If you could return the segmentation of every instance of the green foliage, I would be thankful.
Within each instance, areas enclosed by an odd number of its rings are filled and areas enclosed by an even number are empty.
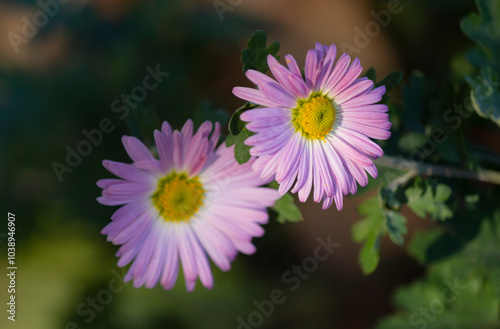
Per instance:
[[[380,240],[383,233],[383,217],[380,211],[379,201],[378,195],[375,196],[364,201],[358,209],[358,213],[366,218],[353,225],[352,230],[352,237],[355,242],[359,243],[364,242],[359,255],[358,261],[364,274],[369,274],[373,272],[378,265],[379,259]]]
[[[471,158],[466,156],[468,152],[461,127],[473,111],[466,101],[467,97],[462,89],[465,89],[465,84],[461,76],[463,87],[458,87],[448,83],[444,83],[438,86],[434,80],[428,78],[421,71],[413,71],[410,75],[408,83],[403,86],[403,104],[390,107],[391,121],[395,123],[392,129],[393,134],[389,142],[393,148],[393,152],[399,155],[403,154],[418,161],[431,162],[443,162],[455,165],[460,165]],[[391,107],[397,109],[391,111]]]
[[[500,241],[498,236],[493,233],[492,228],[500,223],[499,210],[492,214],[486,215],[479,220],[480,223],[478,233],[475,238],[468,241],[460,251],[440,260],[429,267],[424,279],[415,282],[405,287],[399,288],[392,300],[397,313],[380,321],[375,329],[410,328],[420,327],[433,328],[460,328],[464,329],[487,328],[500,328]],[[422,255],[426,254],[429,246],[427,242],[435,240],[441,233],[435,230],[415,236],[411,244],[413,249]],[[469,214],[478,214],[473,212]]]
[[[386,92],[382,98],[381,103],[388,103],[389,99],[388,93],[393,89],[399,85],[402,79],[403,75],[403,71],[395,71],[390,73],[379,82],[376,81],[377,75],[376,70],[372,67],[365,72],[364,77],[366,77],[374,82],[374,89],[383,85],[386,89]]]
[[[452,220],[448,221],[438,228],[425,232],[417,232],[408,247],[408,254],[416,259],[422,264],[428,264],[440,261],[460,251],[472,240],[476,238],[480,230],[483,219],[490,220],[493,230],[500,217],[500,208],[498,208],[498,201],[496,196],[485,194],[481,194],[472,200],[468,200],[459,210],[455,211]]]
[[[410,153],[416,149],[422,147],[427,140],[426,135],[415,132],[410,131],[410,132],[405,133],[399,138],[398,143],[398,147],[402,150],[408,153]]]
[[[450,187],[442,183],[436,184],[432,184],[427,181],[421,182],[417,180],[413,186],[405,190],[405,194],[408,200],[408,205],[420,218],[425,218],[427,214],[432,218],[443,221],[452,217],[453,213],[449,206],[445,202],[450,198],[452,191]]]
[[[404,244],[404,237],[407,233],[406,218],[399,212],[405,203],[419,216],[425,218],[428,214],[431,218],[443,221],[450,218],[453,213],[447,202],[452,194],[450,186],[434,181],[423,181],[417,178],[413,184],[404,184],[394,187],[383,186],[376,195],[364,201],[358,209],[364,219],[352,226],[352,237],[355,242],[360,243],[364,242],[358,259],[364,274],[371,274],[376,268],[380,258],[379,253],[380,239],[387,235],[392,242],[400,246]],[[460,243],[453,243],[453,250],[460,248]],[[420,243],[427,243],[436,242],[426,240]],[[443,242],[438,242],[439,246]]]
[[[274,205],[271,209],[277,213],[277,221],[283,224],[287,222],[298,222],[303,221],[303,217],[300,210],[295,203],[293,196],[289,193],[287,193],[276,201]],[[279,186],[277,182],[274,181],[269,184],[270,188],[278,189]]]
[[[494,74],[490,67],[481,67],[478,77],[468,76],[466,77],[467,81],[472,89],[471,90],[471,97],[472,105],[478,114],[482,117],[490,119],[500,126],[500,93],[498,90],[499,82],[497,82],[498,77]]]
[[[409,255],[428,268],[425,278],[399,290],[394,297],[394,303],[397,313],[379,322],[378,329],[423,327],[432,328],[500,328],[499,316],[500,294],[500,265],[498,225],[500,216],[498,188],[484,192],[481,187],[458,180],[427,179],[417,175],[416,179],[390,182],[396,184],[394,190],[382,188],[382,206],[398,211],[404,203],[418,216],[424,218],[428,216],[438,222],[439,226],[428,231],[415,233],[407,249]],[[451,163],[470,169],[478,169],[485,163],[498,167],[497,157],[484,149],[470,144],[463,132],[462,126],[469,123],[468,94],[473,108],[481,117],[490,119],[500,126],[500,2],[493,0],[477,0],[479,14],[472,13],[461,21],[462,32],[479,45],[465,55],[460,54],[455,57],[454,81],[448,81],[439,85],[418,71],[412,73],[408,84],[403,87],[403,105],[395,107],[401,109],[402,125],[394,128],[392,145],[396,151],[411,154],[416,150],[422,155],[421,160],[427,163],[440,162]],[[443,302],[442,292],[446,287],[446,282],[453,282],[457,278],[468,285],[452,303]],[[443,303],[443,310],[427,318],[423,316],[422,310],[430,311],[432,304]],[[364,235],[369,236],[383,232],[380,215],[379,224]],[[439,128],[442,132],[446,142],[433,141],[433,135]],[[367,72],[367,76],[376,77],[375,72]],[[477,157],[471,156],[474,148]]]
[[[365,241],[361,249],[358,259],[358,261],[361,266],[362,272],[366,275],[374,272],[378,265],[380,258],[380,240],[383,234],[379,233],[380,234],[370,234]]]
[[[404,236],[407,232],[406,222],[406,218],[398,212],[386,207],[381,193],[378,193],[372,197],[365,200],[358,209],[358,212],[365,218],[352,226],[352,237],[355,242],[360,243],[364,242],[360,252],[358,260],[364,274],[370,274],[377,268],[380,257],[379,252],[381,238],[387,234],[391,240],[398,245],[403,245],[404,241]]]
[[[491,62],[495,61],[495,66],[498,67],[500,58],[500,3],[496,0],[476,0],[476,4],[479,10],[479,14],[474,13],[470,13],[468,17],[464,18],[460,23],[463,32],[471,39],[481,46],[486,55]]]
[[[249,131],[245,127],[236,135],[230,135],[227,137],[225,142],[227,147],[235,145],[234,152],[236,161],[240,164],[246,163],[251,157],[250,152],[250,146],[245,144],[245,140],[253,134],[253,133]]]
[[[271,209],[277,212],[278,216],[277,217],[277,221],[282,224],[286,222],[296,222],[303,221],[303,217],[299,209],[295,203],[293,198],[291,194],[287,193],[284,196],[277,200],[275,204]]]
[[[277,53],[280,49],[280,45],[278,41],[276,41],[267,46],[267,36],[262,30],[258,30],[253,33],[248,43],[247,48],[242,51],[241,56],[241,61],[243,65],[243,71],[245,72],[250,69],[256,70],[263,73],[267,72],[269,68],[267,63],[267,59],[268,55],[273,55],[276,59],[280,59]]]
[[[276,55],[279,50],[279,42],[275,41],[271,45],[267,46],[267,35],[261,30],[257,30],[252,35],[248,43],[247,48],[242,51],[241,57],[241,61],[243,65],[243,71],[245,72],[249,69],[253,69],[263,73],[267,72],[269,68],[267,62],[267,56],[270,54],[279,60],[279,56]],[[241,114],[246,111],[257,107],[257,105],[248,102],[234,112],[229,121],[229,129],[230,135],[226,141],[226,146],[235,145],[235,156],[238,163],[242,164],[248,161],[251,157],[249,152],[250,148],[243,142],[250,136],[254,134],[246,129],[245,128],[245,123],[239,119]]]
[[[399,85],[403,77],[403,72],[401,71],[397,71],[389,73],[384,79],[383,79],[379,82],[375,84],[375,88],[383,85],[386,89],[386,93],[390,92],[393,89]]]
[[[240,120],[240,115],[244,112],[250,109],[256,108],[256,105],[248,102],[246,104],[236,110],[231,117],[229,121],[229,132],[233,135],[238,135],[244,127],[244,122]]]
[[[365,72],[364,77],[366,77],[371,80],[375,83],[376,83],[376,76],[377,76],[375,68],[371,67]]]
[[[471,52],[468,57],[471,62],[477,69],[475,75],[467,75],[466,78],[471,90],[470,94],[473,106],[476,112],[482,117],[490,119],[500,126],[500,49],[500,2],[496,0],[477,0],[476,3],[479,9],[479,14],[472,13],[461,21],[461,27],[463,32],[480,46],[480,49],[476,49]]]
[[[429,259],[427,252],[430,248],[430,246],[434,245],[438,239],[442,236],[442,231],[439,229],[431,229],[424,232],[420,231],[415,233],[410,244],[407,246],[408,254],[415,259],[421,264],[425,264]]]
[[[396,244],[401,246],[404,242],[404,236],[407,232],[406,222],[406,218],[401,213],[394,211],[386,211],[386,225],[388,234],[390,239]]]

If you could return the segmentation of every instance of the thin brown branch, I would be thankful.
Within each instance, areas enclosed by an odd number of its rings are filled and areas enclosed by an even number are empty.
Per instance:
[[[427,164],[409,160],[402,158],[398,158],[390,156],[384,156],[376,160],[375,159],[375,164],[381,166],[409,172],[400,178],[406,181],[410,178],[417,175],[442,176],[442,177],[459,178],[475,180],[488,183],[500,185],[500,172],[484,169],[479,169],[476,171],[470,171],[462,169],[440,165]],[[391,183],[399,185],[399,181]]]

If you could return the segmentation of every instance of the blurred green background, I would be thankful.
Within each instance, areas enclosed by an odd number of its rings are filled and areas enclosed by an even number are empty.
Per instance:
[[[173,290],[134,288],[121,282],[122,270],[116,267],[116,247],[106,242],[100,231],[107,224],[114,209],[100,205],[95,200],[100,192],[94,182],[111,175],[101,166],[102,159],[129,162],[120,141],[122,134],[133,134],[150,143],[155,129],[165,119],[178,129],[189,116],[198,124],[207,118],[223,121],[242,103],[230,93],[233,86],[250,86],[242,71],[239,56],[252,32],[259,28],[267,32],[269,41],[281,40],[280,56],[291,52],[302,64],[307,50],[317,42],[354,44],[358,28],[364,29],[367,23],[374,21],[369,11],[387,10],[385,1],[301,0],[184,1],[82,0],[57,5],[58,10],[35,34],[13,47],[9,33],[23,35],[26,21],[42,10],[37,1],[15,1],[0,2],[0,92],[1,210],[16,214],[17,267],[17,311],[15,323],[8,321],[4,310],[0,323],[1,328],[51,329],[56,328],[180,328],[238,328],[238,316],[248,321],[248,315],[257,310],[253,302],[268,299],[273,290],[281,289],[287,298],[259,328],[372,328],[382,317],[393,313],[392,296],[397,287],[423,277],[426,270],[400,248],[383,239],[381,264],[373,275],[363,276],[357,262],[359,246],[351,241],[350,228],[361,217],[355,209],[368,194],[346,200],[344,210],[321,211],[320,205],[309,202],[301,205],[305,222],[281,225],[272,219],[264,237],[254,240],[259,250],[252,256],[239,255],[227,274],[214,267],[215,287],[210,292],[198,285],[193,293],[186,293],[182,276]],[[459,20],[476,7],[469,0],[401,1],[401,11],[356,53],[365,68],[375,67],[380,77],[394,70],[420,70],[437,84],[449,78],[450,60],[473,45],[460,31]],[[341,246],[293,291],[281,280],[284,273],[313,254],[317,237],[328,237]],[[82,131],[96,129],[104,118],[109,118],[114,126],[78,165],[58,179],[52,168],[54,161],[65,165],[68,147],[74,149],[86,138]],[[122,121],[120,112],[113,109],[114,102],[141,85],[148,67],[170,73]],[[498,152],[498,127],[481,121],[469,131],[472,138]],[[431,220],[418,218],[406,210],[410,237],[417,229],[435,226]],[[0,230],[1,268],[7,268],[5,219]],[[0,301],[5,309],[7,278],[2,274],[0,281]],[[392,95],[396,101],[402,97],[397,89]],[[429,305],[424,299],[416,307]],[[406,322],[398,326],[415,328]],[[454,62],[460,72],[460,60]]]

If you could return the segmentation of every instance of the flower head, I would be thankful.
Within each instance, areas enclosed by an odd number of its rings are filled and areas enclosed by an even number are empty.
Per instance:
[[[172,288],[176,281],[181,263],[188,291],[194,290],[197,277],[207,289],[214,285],[208,257],[223,271],[227,271],[238,252],[250,254],[256,250],[251,241],[253,237],[263,236],[264,231],[260,225],[268,221],[267,207],[272,206],[279,195],[276,190],[259,186],[268,182],[250,169],[255,159],[251,159],[248,164],[240,165],[235,161],[233,147],[222,145],[215,148],[221,131],[218,123],[210,137],[213,125],[207,120],[193,136],[193,124],[189,119],[180,132],[172,129],[167,122],[163,123],[162,130],[154,132],[159,159],[155,158],[147,148],[137,138],[124,136],[122,140],[126,151],[132,160],[132,165],[104,160],[104,167],[121,179],[102,179],[96,184],[103,189],[99,202],[108,206],[123,205],[111,216],[112,220],[102,231],[112,243],[121,245],[117,253],[119,267],[132,263],[124,281],[134,280],[134,287],[144,286],[151,288],[159,281],[166,290]]]
[[[280,194],[284,194],[291,189],[293,193],[298,192],[299,199],[303,202],[307,199],[314,184],[313,198],[315,202],[323,201],[323,209],[327,208],[335,201],[337,208],[342,209],[344,195],[357,192],[357,183],[364,187],[368,182],[367,172],[376,179],[378,172],[372,160],[384,155],[382,149],[370,139],[389,139],[391,124],[388,120],[388,106],[378,103],[385,92],[384,86],[373,89],[374,83],[367,78],[357,78],[363,70],[357,57],[351,64],[349,55],[344,54],[336,61],[336,48],[334,44],[329,47],[317,43],[315,49],[308,50],[303,78],[297,62],[290,54],[285,57],[288,68],[281,66],[273,56],[268,56],[269,67],[276,80],[255,70],[247,70],[246,75],[258,88],[234,87],[233,94],[242,99],[260,105],[260,107],[242,113],[240,118],[247,123],[246,128],[256,133],[244,142],[251,147],[250,154],[259,157],[251,168],[261,173],[261,178],[267,179],[275,175]]]

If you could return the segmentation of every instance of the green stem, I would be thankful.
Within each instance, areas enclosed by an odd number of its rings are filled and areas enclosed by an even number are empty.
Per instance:
[[[374,161],[376,165],[404,171],[408,171],[408,173],[401,177],[403,183],[417,175],[422,175],[437,176],[470,179],[488,183],[500,185],[500,172],[484,169],[479,169],[476,171],[471,171],[440,165],[435,165],[422,163],[405,159],[388,156],[384,156]],[[399,180],[391,182],[391,184],[395,184],[396,187],[402,183]]]

